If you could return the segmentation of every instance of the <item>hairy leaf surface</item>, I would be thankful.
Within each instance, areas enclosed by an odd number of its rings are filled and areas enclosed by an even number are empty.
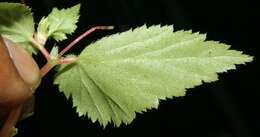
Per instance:
[[[231,69],[235,69],[235,64],[241,64],[252,61],[252,57],[245,55],[238,51],[230,50],[228,45],[212,41],[205,41],[206,36],[198,33],[193,33],[190,31],[181,31],[173,32],[173,26],[155,26],[149,27],[143,26],[134,30],[130,30],[122,33],[103,38],[87,47],[80,55],[77,62],[71,65],[61,67],[56,77],[55,82],[68,98],[71,96],[73,100],[73,104],[77,109],[78,115],[87,115],[93,122],[98,121],[104,126],[111,122],[118,126],[122,123],[129,124],[135,117],[137,112],[141,113],[152,108],[157,108],[160,100],[164,100],[173,97],[184,96],[187,89],[202,84],[202,81],[207,82],[216,81],[218,78],[217,73],[224,72]]]
[[[32,14],[30,9],[27,7],[23,5],[18,3],[14,3],[0,2],[0,34],[24,47],[29,53],[36,53],[36,49],[32,46],[30,42],[33,37],[34,31],[34,23]]]
[[[43,17],[40,22],[38,27],[37,32],[38,37],[43,37],[47,39],[49,37],[53,37],[55,40],[60,41],[66,39],[67,39],[66,34],[70,34],[74,32],[77,27],[76,24],[78,22],[79,16],[80,4],[77,5],[72,7],[71,8],[58,10],[57,8],[54,8],[50,14],[46,17]]]

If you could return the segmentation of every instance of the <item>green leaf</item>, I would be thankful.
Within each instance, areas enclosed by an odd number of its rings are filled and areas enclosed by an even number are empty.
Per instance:
[[[56,59],[57,59],[59,55],[57,54],[59,54],[59,50],[58,46],[53,46],[53,47],[50,53],[51,58]]]
[[[28,7],[18,3],[14,3],[0,2],[0,34],[9,39],[17,43],[22,46],[30,53],[36,53],[37,50],[31,45],[30,41],[33,37],[34,31],[34,24],[33,17],[31,11]]]
[[[231,69],[235,69],[235,64],[241,64],[252,61],[252,57],[245,55],[238,51],[232,50],[228,50],[230,46],[212,41],[205,41],[206,36],[198,33],[193,33],[190,31],[181,31],[173,32],[173,26],[153,26],[149,28],[142,26],[142,27],[122,33],[106,37],[90,45],[81,53],[77,62],[71,65],[61,67],[55,79],[55,84],[59,84],[59,88],[65,94],[67,98],[72,97],[74,106],[77,107],[77,112],[81,115],[87,114],[93,122],[98,120],[104,127],[111,121],[118,127],[122,122],[128,125],[135,117],[137,112],[141,113],[152,108],[157,108],[160,100],[164,100],[168,98],[183,96],[188,88],[192,88],[205,82],[210,82],[218,80],[217,73],[224,72]]]
[[[78,22],[79,16],[80,4],[77,5],[72,7],[71,8],[58,10],[57,8],[54,8],[50,14],[45,18],[45,17],[42,18],[38,26],[37,33],[37,37],[39,37],[39,39],[45,39],[45,40],[49,37],[53,37],[55,40],[60,41],[67,39],[66,34],[72,34],[75,30],[77,28],[76,23]]]

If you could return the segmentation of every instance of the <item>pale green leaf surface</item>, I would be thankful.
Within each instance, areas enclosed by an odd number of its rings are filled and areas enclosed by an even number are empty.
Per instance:
[[[58,46],[53,46],[53,47],[50,53],[51,58],[54,58],[52,59],[57,58],[58,58],[59,50]]]
[[[36,48],[35,48],[31,45],[30,41],[33,37],[34,31],[34,23],[32,14],[30,9],[27,7],[23,5],[18,3],[14,3],[0,2],[0,34],[9,39],[17,43],[22,46],[30,53],[36,53]]]
[[[207,82],[217,81],[217,73],[224,72],[231,69],[235,69],[235,64],[241,64],[252,61],[252,57],[245,55],[238,51],[233,50],[229,50],[229,46],[227,45],[212,41],[205,41],[206,36],[198,33],[193,33],[190,31],[181,31],[173,32],[173,26],[154,26],[147,28],[143,25],[142,27],[132,30],[106,37],[90,45],[81,53],[77,62],[71,65],[61,67],[55,79],[55,84],[59,84],[59,88],[68,98],[71,96],[73,100],[73,104],[77,109],[78,115],[88,115],[93,122],[98,121],[104,126],[111,122],[118,126],[122,123],[129,124],[135,117],[137,112],[141,113],[149,109],[158,107],[159,101],[168,98],[176,97],[185,95],[185,91],[189,88],[202,84],[202,81]]]
[[[40,22],[38,26],[37,33],[38,37],[45,37],[46,39],[49,37],[53,37],[55,40],[60,41],[66,39],[67,39],[66,34],[72,34],[75,30],[77,28],[76,23],[78,22],[79,16],[80,4],[77,5],[67,9],[62,9],[60,10],[56,8],[54,8],[50,14],[46,17],[43,17]]]

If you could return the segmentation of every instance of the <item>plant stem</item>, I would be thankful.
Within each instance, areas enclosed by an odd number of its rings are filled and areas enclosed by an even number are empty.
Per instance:
[[[88,30],[82,34],[74,40],[65,48],[59,53],[59,57],[61,57],[63,55],[70,49],[75,45],[81,40],[85,37],[92,33],[93,32],[97,30],[109,30],[113,29],[113,26],[97,26],[93,27]]]
[[[55,65],[51,63],[51,61],[47,62],[41,69],[41,77],[44,77]]]
[[[75,62],[75,60],[76,62],[78,58],[76,57],[68,57],[64,58],[60,58],[57,62],[57,64],[70,64]]]
[[[43,55],[47,61],[47,62],[41,69],[41,77],[45,76],[55,65],[53,65],[50,53],[46,50],[44,46],[40,44],[37,40],[33,39],[31,39],[31,41],[36,48],[40,50],[40,51]]]
[[[0,132],[0,137],[10,137],[12,133],[12,131],[16,124],[20,116],[23,105],[24,104],[21,104],[17,106],[12,109],[9,114],[6,121],[5,122]]]
[[[34,45],[39,49],[44,56],[46,58],[47,62],[41,69],[41,77],[44,77],[55,65],[60,64],[70,64],[76,61],[78,59],[76,58],[62,58],[62,54],[63,55],[74,46],[81,40],[93,32],[97,30],[109,30],[113,29],[113,26],[95,26],[97,27],[93,27],[82,34],[74,40],[65,48],[60,52],[57,58],[56,63],[56,64],[52,62],[51,56],[47,50],[39,43],[34,39],[31,40]]]
[[[44,46],[38,43],[35,39],[31,39],[31,41],[36,48],[40,50],[40,51],[44,56],[48,62],[51,61],[51,58],[49,53],[45,48]]]

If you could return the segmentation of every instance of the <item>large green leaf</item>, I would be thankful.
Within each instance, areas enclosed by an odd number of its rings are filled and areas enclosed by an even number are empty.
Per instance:
[[[36,53],[36,49],[32,46],[30,42],[33,37],[34,31],[34,23],[32,14],[30,9],[22,4],[16,3],[14,3],[0,2],[0,34],[24,47],[29,53]]]
[[[77,27],[76,24],[78,22],[79,16],[80,4],[77,5],[72,7],[71,8],[58,10],[57,8],[54,8],[50,14],[45,18],[45,17],[42,18],[39,24],[37,31],[37,37],[39,37],[39,39],[46,39],[49,37],[53,37],[55,40],[60,41],[66,39],[66,34],[70,34],[74,32]]]
[[[104,127],[108,122],[112,122],[118,127],[122,122],[128,124],[135,118],[136,112],[142,113],[148,109],[157,108],[160,100],[185,95],[185,91],[189,88],[202,84],[202,81],[207,82],[217,81],[217,73],[224,72],[230,69],[235,69],[235,64],[241,64],[252,61],[252,57],[245,55],[238,51],[232,50],[228,50],[230,46],[212,41],[205,41],[206,36],[198,33],[193,33],[190,31],[181,31],[173,32],[173,26],[153,26],[149,28],[145,26],[130,31],[106,37],[90,45],[81,53],[77,62],[71,65],[61,67],[56,77],[55,82],[68,98],[72,96],[74,106],[77,107],[77,112],[81,115],[87,114],[94,122],[98,120]]]

